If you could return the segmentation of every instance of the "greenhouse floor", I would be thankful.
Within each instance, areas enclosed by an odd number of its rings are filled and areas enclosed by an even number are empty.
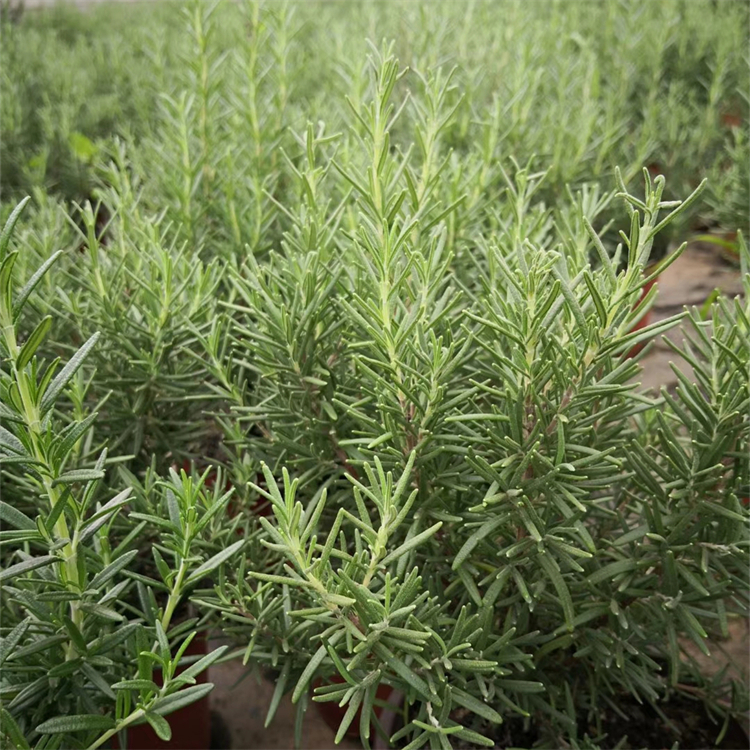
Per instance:
[[[216,686],[210,697],[215,720],[214,748],[285,750],[294,746],[294,723],[295,709],[288,696],[282,701],[272,725],[265,730],[264,722],[274,689],[273,683],[267,679],[248,674],[241,664],[234,662],[211,668],[209,678]],[[711,245],[697,242],[691,244],[684,253],[660,278],[658,299],[652,313],[652,321],[666,318],[679,312],[684,305],[700,307],[716,287],[730,294],[740,293],[741,287],[738,269],[725,262]],[[717,672],[728,663],[734,672],[747,678],[750,655],[747,621],[735,621],[730,624],[730,639],[711,647],[711,657],[706,657],[691,643],[684,644],[687,652],[710,674]],[[659,340],[643,360],[644,371],[640,380],[646,388],[659,389],[662,385],[673,387],[678,382],[668,363],[674,359],[673,351]],[[334,734],[312,706],[304,720],[303,749],[322,750],[334,747]],[[361,747],[358,742],[345,739],[337,746],[344,749]],[[672,341],[679,342],[684,338],[679,327],[669,333]]]
[[[685,306],[701,307],[713,290],[717,288],[731,296],[741,293],[741,283],[739,269],[724,261],[717,250],[709,243],[695,242],[690,244],[682,256],[659,277],[659,293],[651,315],[653,322],[675,315]],[[677,378],[668,364],[676,358],[673,352],[665,342],[657,340],[652,350],[642,361],[644,371],[640,379],[645,387],[657,390],[664,385],[670,388],[677,384]],[[684,339],[681,327],[676,327],[667,334],[672,341],[679,343]]]

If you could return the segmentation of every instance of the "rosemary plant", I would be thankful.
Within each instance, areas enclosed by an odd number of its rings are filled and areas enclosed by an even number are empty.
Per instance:
[[[60,255],[54,253],[22,289],[14,289],[11,272],[20,252],[11,246],[11,234],[26,201],[20,204],[0,234],[0,362],[0,465],[2,469],[0,606],[2,683],[0,687],[0,736],[4,745],[19,748],[97,748],[118,732],[124,748],[127,727],[148,721],[163,740],[172,736],[165,715],[206,695],[212,684],[195,684],[195,677],[224,653],[224,646],[176,673],[186,648],[202,627],[200,620],[177,610],[197,584],[232,557],[245,544],[223,520],[219,529],[216,522],[225,510],[230,494],[211,492],[183,472],[154,483],[146,503],[133,496],[129,486],[114,494],[104,481],[108,468],[107,449],[99,449],[94,435],[97,413],[86,414],[86,383],[80,376],[100,336],[95,333],[62,367],[60,357],[50,359],[46,338],[53,324],[52,316],[43,317],[24,342],[18,337],[18,324],[34,291]],[[152,548],[139,546],[157,531],[159,536]],[[156,564],[155,577],[147,576],[149,558]],[[161,672],[161,685],[153,680]]]
[[[100,747],[138,721],[168,736],[164,714],[208,689],[190,682],[218,653],[187,667],[183,648],[193,633],[218,624],[252,662],[278,671],[269,720],[288,691],[297,705],[297,739],[309,700],[337,701],[346,712],[337,737],[357,729],[366,746],[381,726],[378,689],[391,689],[404,723],[389,739],[409,748],[493,743],[500,721],[533,730],[540,746],[603,747],[601,711],[627,693],[658,708],[674,694],[692,695],[724,721],[746,704],[742,686],[705,682],[680,645],[726,632],[730,618],[747,613],[748,371],[750,352],[747,251],[738,238],[746,295],[640,327],[658,292],[650,283],[684,250],[676,245],[701,213],[730,231],[747,228],[747,4],[680,0],[541,4],[522,1],[415,3],[165,3],[146,17],[138,6],[3,15],[0,57],[0,219],[11,217],[0,242],[0,461],[2,465],[0,733],[14,748]],[[642,393],[637,377],[651,341],[679,324],[687,338],[676,350],[677,389]],[[34,198],[23,216],[15,203],[30,191]],[[374,37],[394,40],[380,48],[362,43]],[[102,23],[106,11],[123,23]]]
[[[656,706],[675,692],[697,690],[713,713],[727,717],[742,704],[738,685],[732,702],[706,688],[693,664],[682,662],[679,638],[692,639],[706,653],[708,632],[725,632],[729,616],[748,611],[747,510],[740,501],[748,492],[750,322],[748,300],[719,300],[705,320],[691,312],[687,343],[675,352],[696,374],[694,383],[675,365],[680,384],[675,393],[645,394],[639,388],[633,347],[664,333],[684,319],[685,313],[635,329],[657,293],[641,291],[681,254],[684,244],[653,268],[650,257],[656,235],[695,204],[703,185],[684,201],[664,200],[665,179],[644,173],[644,200],[631,194],[620,177],[619,201],[631,227],[614,251],[605,247],[592,224],[613,199],[588,189],[555,214],[534,200],[545,176],[518,169],[510,176],[494,234],[480,240],[459,260],[447,239],[450,214],[461,209],[430,188],[445,168],[423,159],[421,177],[413,151],[392,149],[391,133],[403,109],[392,102],[403,72],[389,52],[374,56],[371,85],[350,120],[362,148],[344,162],[319,156],[325,146],[308,127],[305,166],[298,170],[305,197],[279,252],[260,265],[252,256],[232,277],[236,301],[226,304],[230,346],[221,348],[222,335],[205,338],[207,352],[232,413],[221,416],[233,454],[235,482],[248,481],[246,512],[262,532],[247,560],[200,604],[220,614],[226,632],[247,642],[245,658],[279,670],[269,721],[286,691],[298,706],[298,728],[309,701],[335,701],[345,708],[337,742],[356,720],[365,747],[381,729],[375,709],[379,685],[398,693],[405,724],[389,739],[410,748],[448,748],[458,741],[493,747],[493,726],[521,716],[545,747],[599,747],[601,707],[629,694]],[[450,120],[446,97],[440,95],[442,116],[436,118],[436,137]],[[460,262],[473,264],[474,284],[461,283]],[[270,504],[270,516],[258,512],[259,502]],[[348,191],[326,185],[345,181]]]
[[[97,194],[118,216],[104,228],[97,226],[97,204],[88,203],[78,211],[84,228],[76,228],[81,251],[65,270],[69,276],[63,284],[63,304],[77,339],[86,340],[95,330],[102,331],[104,340],[91,354],[98,373],[91,386],[91,396],[102,400],[100,430],[111,449],[128,453],[133,470],[139,471],[156,459],[156,468],[161,472],[175,462],[181,466],[193,455],[197,443],[204,452],[206,427],[203,411],[205,399],[190,389],[205,378],[205,370],[198,355],[199,346],[191,330],[203,328],[213,319],[221,276],[217,260],[205,264],[192,257],[191,250],[172,233],[164,215],[152,215],[138,200],[141,184],[129,176],[124,145],[120,143],[106,169],[107,183]]]

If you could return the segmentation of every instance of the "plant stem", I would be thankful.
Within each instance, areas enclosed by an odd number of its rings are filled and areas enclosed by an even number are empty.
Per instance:
[[[136,720],[142,718],[146,712],[142,709],[138,709],[124,719],[114,728],[109,730],[102,735],[93,743],[86,750],[94,750],[106,742],[106,741]]]
[[[19,372],[13,359],[12,361],[12,373],[18,388],[23,407],[23,414],[32,442],[33,457],[44,469],[43,485],[50,503],[50,510],[53,511],[62,500],[62,492],[52,484],[51,469],[45,453],[40,446],[39,439],[41,432],[40,412],[34,403],[23,372]],[[64,512],[59,514],[54,527],[57,538],[69,540],[62,549],[63,557],[58,567],[64,584],[70,589],[73,582],[77,581],[78,574],[77,565],[77,547],[70,535]],[[82,631],[83,613],[75,601],[70,601],[71,621]],[[11,329],[7,336],[10,353],[18,352],[15,330]],[[76,655],[76,647],[71,639],[66,647],[66,660],[73,660]],[[77,591],[81,586],[74,586]]]
[[[166,633],[175,609],[180,600],[183,580],[187,570],[186,558],[183,556],[181,560],[179,569],[176,577],[175,582],[167,602],[161,621],[162,627]]]

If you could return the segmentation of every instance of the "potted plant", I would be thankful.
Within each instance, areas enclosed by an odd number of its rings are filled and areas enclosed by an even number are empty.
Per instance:
[[[112,451],[117,450],[127,455],[126,465],[137,475],[153,464],[159,473],[166,473],[171,464],[210,457],[210,437],[204,412],[211,396],[199,401],[189,391],[189,384],[200,383],[205,377],[193,331],[202,329],[214,318],[221,278],[218,261],[204,264],[190,255],[194,249],[176,245],[164,216],[148,211],[139,199],[143,184],[130,168],[126,145],[118,141],[110,150],[106,163],[99,168],[101,183],[96,190],[97,202],[76,206],[77,223],[70,219],[79,251],[68,255],[64,270],[64,294],[60,295],[62,308],[71,324],[71,335],[84,341],[97,331],[103,335],[99,346],[91,352],[92,364],[97,370],[90,386],[91,398],[106,399],[100,431]],[[102,228],[96,219],[104,205],[115,216]]]
[[[3,745],[20,749],[34,746],[94,749],[114,740],[127,747],[127,729],[146,722],[163,741],[172,737],[167,715],[206,696],[213,686],[199,676],[224,653],[226,646],[192,660],[184,658],[200,636],[201,618],[179,619],[179,607],[199,584],[239,552],[245,540],[237,540],[230,525],[217,525],[230,494],[205,491],[191,475],[172,473],[168,479],[155,481],[143,498],[130,487],[107,483],[107,448],[97,447],[93,433],[97,415],[86,413],[85,380],[79,377],[99,336],[93,335],[63,366],[45,341],[54,321],[47,315],[21,340],[25,309],[37,285],[59,257],[58,252],[20,289],[15,288],[12,270],[19,251],[12,247],[12,231],[27,200],[16,208],[0,234],[0,460],[3,470],[3,497],[0,506],[2,552],[0,661],[2,665],[0,728]]]
[[[386,52],[376,62],[369,96],[352,120],[363,150],[328,169],[317,161],[323,145],[308,131],[305,197],[282,250],[262,266],[251,257],[234,278],[237,302],[226,316],[235,351],[225,359],[222,383],[236,383],[236,361],[254,362],[252,384],[233,407],[232,436],[245,432],[246,463],[259,462],[265,481],[250,483],[255,495],[269,501],[274,516],[255,518],[258,548],[204,603],[222,615],[228,632],[247,643],[246,658],[279,671],[268,721],[286,692],[297,703],[297,740],[309,701],[334,703],[344,709],[336,741],[355,725],[366,748],[375,734],[406,748],[482,746],[587,747],[644,746],[640,733],[660,718],[660,742],[678,743],[672,708],[706,710],[710,742],[720,742],[732,716],[745,709],[746,690],[709,683],[680,654],[681,636],[706,649],[707,634],[724,630],[729,617],[747,613],[748,555],[747,467],[750,336],[747,300],[719,300],[707,320],[685,313],[633,330],[656,236],[696,200],[663,201],[664,177],[647,180],[642,200],[623,189],[621,200],[629,221],[620,268],[579,216],[583,242],[573,242],[528,205],[507,234],[476,238],[473,262],[478,283],[459,286],[438,193],[417,189],[410,154],[388,148],[399,66]],[[679,387],[654,398],[640,392],[630,350],[684,320],[692,332],[690,346],[675,352],[697,372],[693,384],[675,364]],[[401,726],[392,733],[381,727],[374,709],[382,685],[401,693]],[[352,222],[339,232],[326,233],[332,216],[345,215],[353,200]],[[628,723],[641,704],[643,720]]]
[[[446,4],[433,14],[419,4],[296,4],[164,4],[145,15],[133,5],[81,13],[73,7],[2,17],[1,217],[9,216],[17,196],[33,189],[37,213],[20,227],[21,253],[3,255],[2,467],[0,650],[1,744],[54,748],[157,743],[165,709],[205,692],[194,670],[208,662],[187,655],[207,628],[220,626],[245,655],[278,678],[268,721],[286,691],[297,701],[295,737],[301,743],[305,710],[314,702],[336,713],[337,735],[357,733],[366,744],[443,747],[468,743],[583,748],[677,740],[665,722],[697,705],[710,719],[684,742],[710,747],[745,701],[743,686],[707,681],[679,652],[685,637],[704,645],[747,607],[747,424],[747,305],[716,296],[701,312],[654,323],[649,317],[657,272],[677,257],[671,243],[689,227],[701,177],[712,177],[710,218],[731,230],[747,224],[747,137],[724,114],[746,116],[744,48],[747,14],[743,3],[696,2],[554,4],[551,16],[541,3]],[[648,397],[638,390],[639,358],[653,339],[683,320],[689,338],[674,358],[691,366],[676,391]],[[363,66],[361,39],[374,30],[395,42]],[[54,265],[24,306],[20,301],[50,263]],[[402,53],[412,72],[399,68],[392,48]],[[632,726],[655,732],[624,739]],[[646,163],[645,188],[632,185]],[[609,186],[617,164],[625,177]]]

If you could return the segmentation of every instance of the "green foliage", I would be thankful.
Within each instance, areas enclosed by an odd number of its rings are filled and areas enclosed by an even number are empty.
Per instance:
[[[462,95],[455,117],[445,135],[446,144],[466,158],[455,166],[476,189],[496,187],[501,177],[489,159],[513,155],[523,164],[534,154],[550,172],[545,190],[552,197],[570,183],[611,178],[617,164],[628,182],[648,163],[663,171],[676,196],[685,193],[723,159],[733,135],[726,116],[747,122],[746,28],[748,8],[740,3],[682,2],[604,2],[590,7],[513,2],[501,6],[484,0],[461,7],[443,2],[437,14],[418,4],[400,4],[389,10],[379,5],[350,3],[342,7],[325,4],[160,4],[144,24],[138,7],[90,8],[85,14],[70,8],[5,16],[2,58],[2,182],[8,198],[42,184],[78,202],[91,197],[96,169],[114,135],[135,139],[144,153],[130,156],[149,172],[147,195],[160,210],[168,204],[189,237],[218,232],[240,252],[245,242],[266,249],[275,243],[276,201],[284,202],[286,169],[279,147],[293,147],[288,128],[323,120],[336,131],[345,112],[344,95],[357,104],[366,84],[362,52],[364,38],[394,38],[399,59],[419,71],[456,66],[455,83]],[[413,141],[407,119],[393,136],[399,145]]]
[[[534,200],[545,177],[519,168],[507,179],[504,207],[508,217],[474,247],[469,269],[462,269],[447,239],[450,213],[462,211],[428,186],[440,184],[446,164],[420,181],[418,150],[394,151],[388,145],[401,110],[392,101],[402,72],[388,52],[374,57],[370,89],[349,122],[363,143],[356,159],[319,158],[313,129],[305,137],[308,162],[297,177],[309,189],[279,252],[261,264],[252,257],[231,279],[235,295],[225,321],[233,346],[220,375],[233,414],[222,419],[235,447],[237,481],[260,461],[262,481],[249,481],[250,496],[269,502],[273,517],[259,517],[262,547],[217,596],[201,601],[224,616],[227,631],[250,638],[245,657],[282,668],[283,684],[299,702],[317,678],[314,700],[334,700],[347,707],[339,740],[362,706],[361,738],[367,744],[375,690],[384,684],[402,693],[407,724],[396,736],[411,746],[450,746],[450,737],[489,746],[488,727],[512,715],[528,717],[550,748],[583,736],[586,716],[597,725],[597,704],[627,694],[655,703],[684,686],[679,674],[696,670],[681,663],[678,633],[703,645],[708,632],[725,629],[729,612],[747,613],[747,511],[740,502],[748,490],[748,302],[719,302],[704,321],[696,311],[687,317],[692,332],[680,359],[694,369],[695,384],[676,366],[680,387],[655,397],[640,392],[632,348],[676,326],[684,314],[634,329],[654,300],[655,289],[639,302],[643,287],[679,256],[682,247],[648,272],[656,235],[696,203],[700,189],[684,201],[664,201],[664,178],[646,179],[643,201],[622,188],[618,198],[631,226],[612,260],[592,226],[613,200],[588,190],[554,212]],[[426,79],[443,103],[446,82]],[[438,138],[450,114],[437,108]],[[241,373],[256,377],[253,388],[240,389]]]
[[[94,184],[91,166],[98,156],[103,143],[127,123],[140,134],[148,127],[159,82],[157,61],[151,59],[151,46],[156,36],[127,9],[95,9],[86,14],[60,5],[47,11],[22,13],[16,20],[11,13],[3,13],[0,30],[4,39],[0,56],[0,94],[2,101],[0,152],[3,199],[11,201],[29,192],[36,186],[43,186],[68,200],[80,200],[89,196]],[[110,33],[116,27],[121,33]],[[165,16],[156,9],[156,16]]]
[[[63,305],[72,323],[74,337],[85,340],[94,329],[103,332],[104,342],[92,355],[98,372],[91,393],[102,400],[102,434],[112,449],[123,450],[136,459],[135,466],[143,468],[155,455],[160,472],[175,459],[185,460],[185,451],[203,437],[205,422],[202,415],[207,400],[198,398],[190,389],[204,378],[205,368],[200,360],[195,331],[204,329],[215,316],[220,276],[217,259],[205,264],[191,256],[190,249],[170,234],[166,218],[146,212],[135,197],[140,186],[130,182],[122,146],[108,170],[111,187],[101,195],[118,217],[102,230],[96,223],[98,205],[87,204],[78,211],[84,228],[78,231],[81,251],[66,270],[70,277],[66,282]],[[80,275],[81,263],[87,272]]]
[[[680,645],[725,633],[731,618],[747,614],[750,319],[747,252],[739,238],[745,298],[714,297],[703,306],[642,327],[658,291],[649,284],[685,250],[675,244],[699,221],[731,231],[747,229],[747,5],[704,1],[544,3],[478,1],[466,3],[166,3],[146,13],[135,5],[4,14],[0,75],[3,221],[30,192],[26,213],[14,213],[0,242],[2,541],[1,735],[15,747],[99,747],[131,724],[148,721],[161,738],[170,735],[163,715],[207,690],[176,669],[191,633],[219,626],[246,660],[279,671],[268,722],[287,692],[297,705],[296,741],[310,701],[337,701],[346,712],[337,737],[358,729],[365,747],[382,731],[378,687],[394,688],[405,724],[392,740],[410,748],[490,743],[496,724],[519,717],[545,747],[602,748],[601,707],[628,695],[655,705],[688,691],[723,720],[746,707],[741,685],[703,679]],[[688,337],[675,351],[677,389],[645,393],[639,386],[640,361],[655,339],[680,324]]]
[[[169,726],[161,716],[202,697],[212,686],[195,684],[195,677],[224,652],[224,646],[177,674],[176,669],[188,644],[202,628],[198,618],[174,620],[175,610],[196,585],[239,551],[245,540],[233,541],[233,526],[219,521],[230,495],[207,492],[200,481],[173,471],[168,481],[157,480],[141,498],[133,497],[131,485],[114,494],[104,481],[108,470],[107,449],[98,449],[93,431],[98,414],[85,414],[86,382],[80,377],[101,335],[94,333],[63,366],[59,358],[46,362],[39,355],[53,324],[52,316],[44,317],[22,344],[16,326],[36,288],[60,254],[54,254],[23,289],[14,290],[12,268],[20,252],[12,245],[12,232],[26,201],[18,205],[0,236],[0,315],[2,367],[0,371],[0,464],[4,472],[0,507],[2,558],[0,605],[3,636],[0,645],[3,680],[0,696],[0,736],[13,747],[98,747],[116,733],[144,720],[152,723],[160,736],[169,737]],[[153,555],[159,578],[148,577],[146,550]],[[138,545],[155,536],[151,549]],[[161,686],[154,682],[155,671],[161,673]]]
[[[750,174],[748,174],[748,163],[750,163],[750,142],[746,131],[736,127],[733,140],[727,151],[726,159],[715,165],[710,177],[711,188],[707,200],[711,208],[710,217],[721,228],[733,233],[738,230],[748,233],[748,214],[747,207],[750,203]]]

